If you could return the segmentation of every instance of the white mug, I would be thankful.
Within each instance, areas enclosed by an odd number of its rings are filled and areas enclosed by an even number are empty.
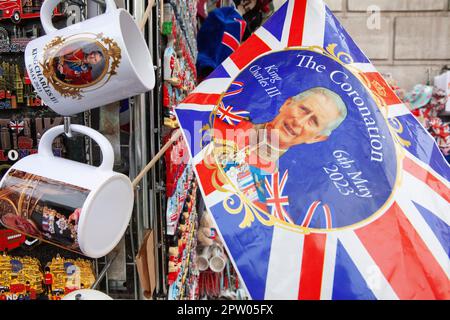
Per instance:
[[[100,291],[89,289],[81,289],[69,293],[62,298],[62,300],[113,300],[111,297]]]
[[[100,166],[96,167],[66,159],[55,157],[52,150],[52,144],[55,138],[64,132],[64,126],[58,126],[47,130],[40,140],[37,154],[27,156],[13,165],[0,182],[0,221],[4,226],[69,250],[80,252],[92,258],[98,258],[107,254],[115,248],[125,232],[131,217],[134,199],[131,181],[127,176],[113,171],[114,155],[112,146],[105,137],[93,129],[79,125],[71,125],[71,130],[91,137],[101,148],[103,160]]]
[[[27,45],[25,53],[25,61],[28,74],[33,86],[41,99],[53,110],[61,115],[68,116],[104,105],[146,92],[154,88],[155,82],[155,75],[151,56],[147,45],[135,21],[129,13],[123,9],[117,9],[114,0],[106,0],[106,13],[59,30],[52,25],[52,14],[55,7],[61,0],[45,0],[41,9],[41,21],[46,35],[32,41]]]
[[[210,249],[210,253],[209,266],[212,271],[218,273],[222,272],[225,269],[226,265],[227,259],[224,253],[223,248],[217,245],[213,245]]]
[[[204,271],[208,269],[209,267],[210,250],[210,246],[206,246],[202,248],[200,253],[197,255],[196,259],[196,263],[199,270],[200,271]]]

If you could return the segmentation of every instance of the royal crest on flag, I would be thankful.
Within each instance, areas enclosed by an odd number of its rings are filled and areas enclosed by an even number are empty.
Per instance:
[[[275,14],[194,90],[176,110],[177,115],[190,151],[206,205],[213,217],[218,231],[247,291],[253,299],[450,299],[450,216],[449,167],[432,138],[395,94],[331,12],[321,0],[287,0]],[[234,106],[228,112],[245,111],[245,117],[234,122],[224,117],[223,106]],[[242,84],[239,94],[229,94],[236,91],[236,83]],[[240,179],[233,178],[239,170]]]

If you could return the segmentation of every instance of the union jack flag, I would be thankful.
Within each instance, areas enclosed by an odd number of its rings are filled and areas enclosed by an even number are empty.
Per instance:
[[[9,125],[12,130],[18,132],[16,133],[20,133],[23,129],[24,131],[24,121],[10,121]]]
[[[222,44],[228,47],[233,52],[234,52],[238,49],[243,38],[246,26],[246,24],[245,20],[237,19],[235,17],[234,21],[238,23],[240,27],[239,30],[239,39],[235,36],[233,30],[225,31],[222,40]]]
[[[283,175],[280,182],[279,177],[279,173],[278,171],[272,175],[270,179],[267,176],[265,179],[265,186],[269,196],[266,201],[266,203],[271,209],[272,214],[280,219],[289,223],[294,223],[292,219],[289,215],[284,206],[289,206],[289,199],[287,196],[283,196],[283,190],[285,186],[286,182],[288,178],[288,171],[286,170]]]
[[[246,115],[250,113],[246,111],[233,111],[234,107],[230,106],[225,107],[222,102],[220,104],[217,111],[217,115],[219,119],[233,126],[239,123],[243,120],[247,119]]]
[[[181,127],[192,136],[187,141],[205,202],[215,221],[231,260],[243,281],[243,285],[253,299],[450,299],[450,169],[433,139],[396,95],[328,8],[321,0],[287,0],[278,11],[207,78],[194,91],[176,110]],[[237,203],[239,198],[230,189],[224,187],[227,182],[210,181],[214,172],[205,160],[207,147],[198,148],[198,142],[202,137],[195,122],[207,126],[211,115],[236,77],[256,59],[273,51],[281,51],[291,47],[326,48],[332,45],[345,49],[345,57],[351,57],[350,67],[371,83],[376,82],[383,88],[385,104],[384,116],[398,125],[400,139],[408,140],[410,144],[406,146],[395,140],[398,149],[402,150],[398,168],[399,181],[388,200],[375,214],[373,219],[365,220],[350,228],[333,228],[324,232],[311,228],[309,233],[301,233],[278,224],[271,227],[255,223],[249,228],[244,228],[240,225],[239,214],[231,215],[225,211],[223,203]],[[312,221],[316,216],[329,217],[330,228],[332,207],[330,203],[315,202],[310,211]],[[294,215],[291,202],[290,215]]]

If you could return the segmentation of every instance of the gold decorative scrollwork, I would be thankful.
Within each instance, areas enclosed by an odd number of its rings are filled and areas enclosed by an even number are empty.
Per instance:
[[[337,47],[337,44],[329,44],[326,48],[326,52],[330,55],[336,59],[337,59],[342,63],[346,64],[350,64],[354,63],[354,59],[347,53],[342,51],[337,53],[335,52]]]
[[[79,100],[83,97],[83,93],[89,91],[88,87],[92,90],[96,90],[104,86],[109,81],[111,77],[117,74],[117,70],[120,64],[122,58],[121,49],[117,43],[111,38],[105,37],[102,33],[94,35],[90,34],[86,34],[86,38],[83,38],[83,35],[70,36],[66,38],[60,36],[55,38],[44,47],[44,59],[42,64],[43,74],[53,88],[64,97],[70,97]],[[105,59],[105,67],[101,75],[91,83],[84,85],[73,85],[62,81],[57,77],[54,63],[54,59],[58,57],[59,51],[69,44],[73,44],[77,42],[84,42],[82,41],[90,42],[101,48],[101,50]],[[102,83],[98,86],[95,86],[100,83]]]
[[[390,131],[393,131],[394,137],[398,143],[405,147],[409,147],[411,146],[411,142],[402,138],[400,135],[403,133],[404,129],[402,123],[396,118],[392,118],[391,121],[388,121],[389,128],[393,129]]]
[[[223,206],[225,210],[229,213],[233,215],[240,214],[244,209],[244,217],[242,221],[239,226],[242,229],[250,227],[255,220],[255,217],[264,225],[269,227],[274,226],[275,222],[274,216],[268,214],[261,209],[257,207],[243,196],[240,193],[236,194],[237,197],[230,196],[223,201]],[[266,218],[262,217],[265,216]]]

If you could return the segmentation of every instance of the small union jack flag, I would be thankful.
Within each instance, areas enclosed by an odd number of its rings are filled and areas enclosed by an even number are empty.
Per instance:
[[[287,196],[283,196],[283,190],[285,186],[286,182],[288,178],[288,170],[286,170],[283,175],[280,182],[279,177],[279,173],[278,171],[271,176],[270,182],[268,178],[265,179],[265,185],[269,196],[266,200],[266,204],[271,207],[271,214],[276,217],[282,220],[290,223],[294,223],[292,219],[286,211],[285,206],[289,206],[289,199]]]
[[[240,41],[244,40],[243,39],[246,27],[246,25],[247,25],[245,20],[243,20],[235,18],[234,20],[240,24]]]
[[[9,125],[12,130],[18,132],[16,133],[20,133],[23,129],[24,131],[24,121],[10,121]]]
[[[249,119],[244,115],[248,115],[250,113],[247,111],[233,111],[233,107],[229,106],[225,107],[221,102],[217,111],[217,115],[219,119],[233,126],[239,123],[243,120]]]
[[[239,33],[235,32],[238,31],[232,26],[231,26],[224,31],[224,34],[222,40],[222,44],[226,46],[233,52],[235,52],[239,47],[243,38],[245,32],[246,26],[246,24],[245,20],[243,20],[235,18],[234,21],[238,23],[239,25]]]

